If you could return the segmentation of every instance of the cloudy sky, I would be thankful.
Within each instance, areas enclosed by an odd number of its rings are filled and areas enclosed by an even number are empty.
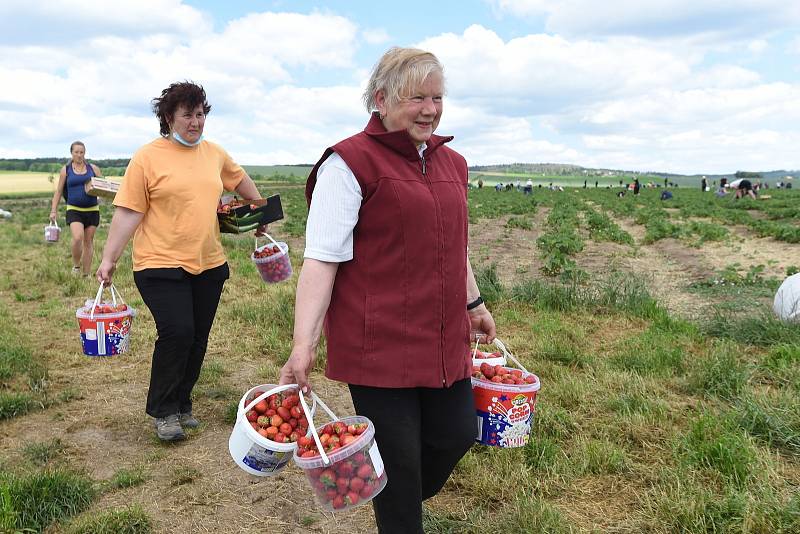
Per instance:
[[[433,51],[444,64],[448,90],[439,133],[457,136],[452,145],[472,164],[554,162],[631,170],[703,173],[800,168],[800,2],[784,0],[441,0],[434,2],[199,0],[1,0],[0,5],[0,157],[67,156],[71,140],[85,140],[88,158],[127,157],[139,146],[158,135],[158,126],[148,102],[172,81],[190,79],[205,85],[213,109],[206,124],[206,137],[222,144],[241,164],[284,164],[314,162],[326,146],[363,128],[368,117],[359,100],[371,67],[390,45],[415,46]]]

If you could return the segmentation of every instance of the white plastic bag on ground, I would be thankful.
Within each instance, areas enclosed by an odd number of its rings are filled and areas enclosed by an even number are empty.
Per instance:
[[[773,307],[775,313],[781,320],[793,322],[800,322],[800,272],[787,278],[780,286],[775,296]]]

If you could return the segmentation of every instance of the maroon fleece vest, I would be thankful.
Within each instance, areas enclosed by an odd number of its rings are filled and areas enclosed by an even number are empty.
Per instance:
[[[374,113],[365,130],[327,149],[310,174],[306,187],[306,197],[310,204],[319,165],[333,152],[339,154],[351,169],[361,187],[363,199],[354,231],[354,258],[339,265],[325,322],[327,341],[327,377],[352,384],[391,388],[410,387],[445,387],[470,376],[471,361],[468,355],[469,320],[466,310],[466,255],[468,228],[468,215],[466,199],[467,167],[464,157],[443,145],[453,137],[431,136],[422,159],[406,130],[388,132]]]

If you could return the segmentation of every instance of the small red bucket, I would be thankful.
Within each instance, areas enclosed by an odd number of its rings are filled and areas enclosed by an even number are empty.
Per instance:
[[[85,305],[76,311],[80,332],[81,341],[84,354],[88,356],[110,356],[123,353],[129,348],[132,321],[136,314],[135,310],[124,303],[113,284],[109,286],[112,296],[112,303],[102,302],[100,300],[104,286],[102,282],[94,301],[87,301]]]
[[[276,283],[286,280],[292,276],[293,271],[288,253],[289,249],[288,245],[284,242],[276,242],[271,236],[267,235],[271,242],[261,247],[258,246],[258,240],[256,237],[255,250],[251,255],[251,259],[254,263],[259,272],[262,279],[268,283]]]
[[[495,340],[506,355],[522,369],[517,369],[500,365],[490,366],[493,376],[498,369],[510,373],[522,383],[510,383],[496,382],[475,376],[480,367],[473,366],[473,376],[471,380],[477,417],[479,426],[476,441],[484,445],[506,448],[523,447],[529,442],[537,397],[541,384],[539,378],[534,374],[527,371],[505,348],[499,340]]]

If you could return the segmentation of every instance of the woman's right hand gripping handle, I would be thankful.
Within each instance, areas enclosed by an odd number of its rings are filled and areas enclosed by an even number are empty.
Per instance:
[[[281,369],[280,374],[279,385],[288,384],[297,384],[304,393],[308,393],[311,389],[308,383],[308,377],[314,365],[315,359],[315,354],[313,349],[305,349],[295,347],[287,361]]]

